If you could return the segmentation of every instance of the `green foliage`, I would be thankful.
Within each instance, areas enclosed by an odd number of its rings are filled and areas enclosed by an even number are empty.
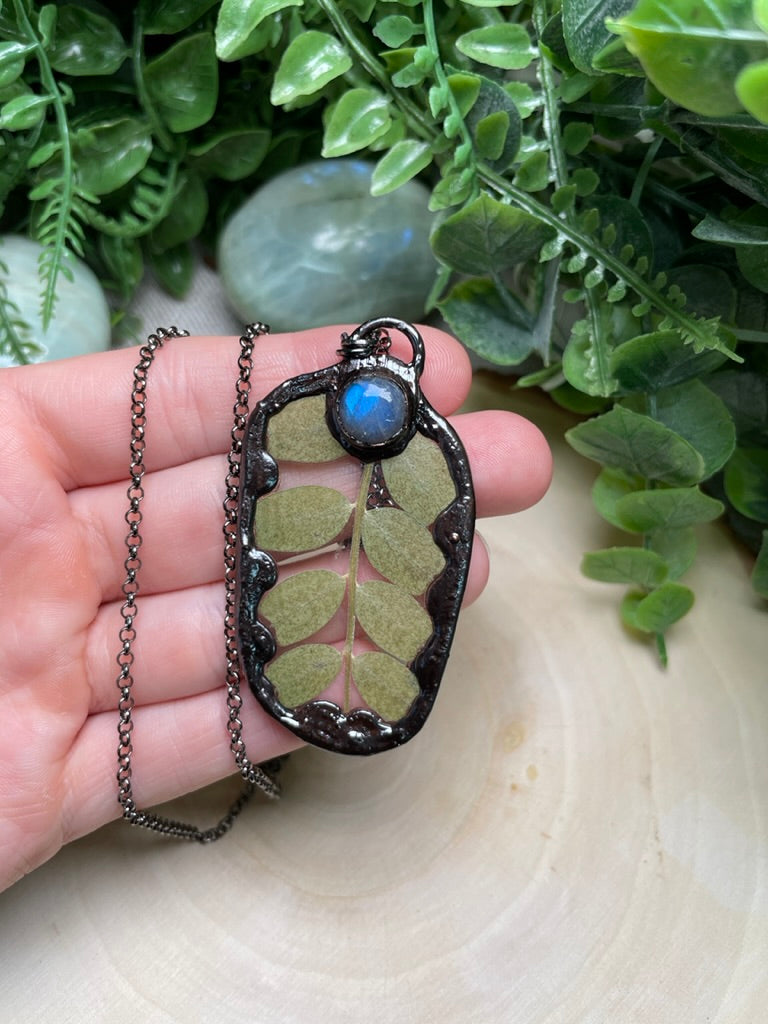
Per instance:
[[[621,614],[636,628],[661,634],[691,602],[671,584],[691,565],[695,552],[694,523],[716,512],[705,493],[724,501],[729,520],[758,552],[766,523],[760,489],[768,446],[768,363],[762,353],[768,333],[768,20],[764,0],[561,0],[456,0],[444,4],[429,0],[154,0],[106,9],[87,0],[54,5],[16,0],[4,4],[0,21],[0,204],[3,231],[27,231],[45,244],[40,270],[45,318],[53,314],[58,274],[68,272],[68,252],[82,254],[125,306],[148,264],[171,292],[181,295],[193,274],[192,244],[212,244],[229,211],[266,178],[308,157],[359,154],[375,162],[372,191],[383,196],[418,175],[432,187],[431,208],[439,214],[432,245],[442,268],[431,299],[466,346],[493,364],[519,367],[526,385],[538,384],[569,408],[597,416],[569,433],[572,444],[602,467],[594,495],[600,513],[668,567],[666,580],[628,598]],[[33,356],[23,325],[0,293],[0,355],[20,362]],[[339,457],[326,434],[282,456],[306,462]],[[399,517],[383,516],[380,526],[396,530]]]
[[[340,550],[332,570],[292,564],[289,574],[263,595],[258,611],[271,628],[279,648],[277,656],[265,670],[283,703],[292,707],[316,698],[341,675],[346,711],[356,704],[355,687],[363,702],[388,721],[403,718],[420,690],[411,666],[432,635],[434,627],[421,596],[445,568],[445,559],[430,530],[437,516],[456,499],[456,488],[438,444],[417,433],[402,453],[379,464],[356,465],[359,478],[354,500],[327,486],[307,484],[271,491],[257,500],[253,526],[256,543],[279,557],[299,552],[313,554],[335,543]],[[295,399],[269,419],[268,450],[277,463],[321,461],[345,455],[327,429],[324,396]],[[342,649],[315,641],[337,614],[347,622]],[[348,554],[347,572],[336,571],[342,559],[341,550]],[[361,652],[359,640],[376,649]]]

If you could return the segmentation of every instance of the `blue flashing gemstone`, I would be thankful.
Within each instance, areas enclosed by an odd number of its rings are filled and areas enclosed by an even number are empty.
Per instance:
[[[346,435],[359,445],[376,445],[385,443],[400,433],[405,426],[408,415],[408,404],[403,389],[393,380],[387,377],[370,375],[355,378],[345,386],[338,403],[338,423]]]

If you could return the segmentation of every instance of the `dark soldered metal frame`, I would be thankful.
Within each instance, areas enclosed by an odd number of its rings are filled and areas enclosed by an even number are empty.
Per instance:
[[[425,360],[422,337],[412,325],[398,319],[385,317],[366,322],[348,336],[342,336],[341,362],[285,381],[257,404],[249,418],[243,443],[239,515],[237,621],[241,666],[252,692],[271,715],[301,738],[313,744],[344,754],[369,755],[404,744],[421,729],[434,703],[448,657],[466,584],[474,532],[475,502],[468,460],[461,442],[451,426],[429,404],[418,387]],[[332,700],[316,699],[292,709],[282,704],[264,668],[277,652],[277,643],[268,625],[259,619],[259,603],[264,593],[278,582],[278,567],[272,555],[256,546],[253,527],[257,500],[278,486],[279,465],[266,449],[269,419],[294,400],[326,394],[328,427],[347,452],[365,462],[384,460],[403,451],[416,432],[434,441],[442,453],[456,489],[456,499],[434,519],[432,537],[447,561],[444,570],[431,583],[425,595],[425,607],[433,622],[433,634],[409,667],[419,682],[419,693],[405,716],[392,723],[365,707],[346,712]],[[374,369],[380,374],[393,377],[410,397],[410,415],[403,430],[384,444],[360,446],[340,431],[335,414],[337,398],[349,378]],[[405,363],[389,354],[389,329],[405,334],[413,349],[413,362]],[[374,483],[383,488],[382,474],[374,472]]]

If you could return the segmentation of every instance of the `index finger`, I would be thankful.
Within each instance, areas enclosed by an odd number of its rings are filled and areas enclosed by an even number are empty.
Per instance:
[[[139,358],[138,347],[5,370],[6,382],[17,390],[41,433],[41,438],[64,490],[127,479],[130,432],[130,407],[134,368]],[[166,341],[152,368],[147,389],[147,406],[152,432],[146,460],[147,470],[163,469],[224,451],[229,447],[240,341],[231,337],[189,337]],[[251,397],[252,405],[286,379],[336,362],[342,327],[323,327],[311,331],[259,337],[255,342]],[[454,412],[465,398],[472,380],[468,357],[458,342],[439,330],[423,328],[427,359],[421,385],[429,401],[444,415]],[[400,358],[411,359],[406,346],[393,333],[393,352]]]

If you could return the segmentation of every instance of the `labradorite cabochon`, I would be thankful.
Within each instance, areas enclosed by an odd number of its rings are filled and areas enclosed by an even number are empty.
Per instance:
[[[56,287],[57,298],[53,317],[47,329],[43,330],[41,310],[39,261],[43,248],[39,243],[21,235],[0,235],[0,273],[8,298],[17,308],[23,321],[29,326],[33,339],[41,345],[42,351],[33,361],[51,360],[105,350],[109,347],[111,339],[110,311],[104,292],[95,275],[83,261],[73,255],[67,258],[66,265],[72,273],[72,280],[64,273],[59,274]],[[0,356],[0,366],[9,361]]]
[[[392,193],[377,197],[369,195],[373,165],[356,159],[322,160],[289,170],[268,182],[235,213],[221,234],[218,251],[218,267],[227,297],[240,318],[248,322],[257,319],[269,323],[274,331],[299,330],[329,324],[363,321],[392,311],[405,320],[420,320],[437,268],[428,242],[433,218],[428,209],[429,191],[414,180]]]
[[[371,373],[354,377],[346,384],[339,395],[337,417],[339,425],[349,438],[359,445],[383,445],[404,431],[409,414],[408,401],[402,388],[392,378]]]

